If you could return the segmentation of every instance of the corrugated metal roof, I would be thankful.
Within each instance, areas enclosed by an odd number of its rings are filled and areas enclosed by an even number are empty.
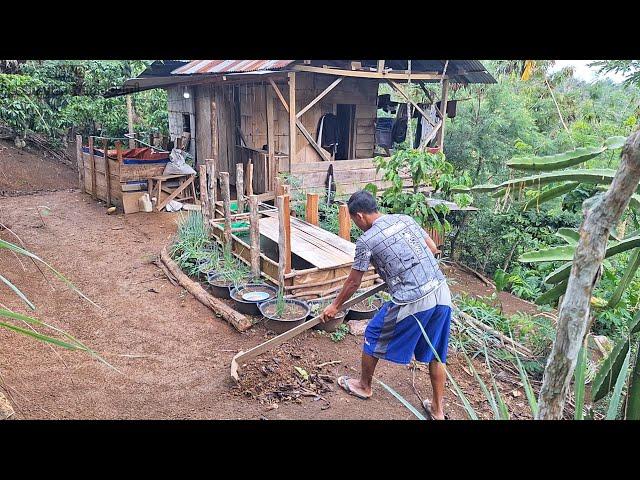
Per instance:
[[[176,69],[171,72],[172,75],[212,74],[219,73],[248,72],[267,70],[278,70],[284,68],[296,60],[194,60],[187,64]]]

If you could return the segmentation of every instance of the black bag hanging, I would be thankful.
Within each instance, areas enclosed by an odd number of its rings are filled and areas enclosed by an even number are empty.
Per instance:
[[[319,145],[330,152],[333,156],[336,152],[338,141],[338,119],[333,113],[328,113],[323,115],[320,119],[317,130],[316,138]]]

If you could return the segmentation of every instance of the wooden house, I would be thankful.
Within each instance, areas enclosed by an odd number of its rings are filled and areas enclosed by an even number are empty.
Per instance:
[[[380,174],[376,174],[373,159],[376,155],[376,127],[380,105],[379,87],[382,82],[388,84],[408,106],[430,122],[432,128],[429,143],[442,150],[445,128],[440,111],[448,112],[449,91],[452,86],[496,82],[480,62],[471,60],[196,60],[192,61],[157,61],[137,78],[129,79],[114,95],[162,87],[168,91],[169,131],[174,140],[186,132],[190,139],[189,149],[198,163],[211,162],[217,172],[228,171],[233,185],[236,177],[236,163],[252,164],[254,193],[274,192],[276,185],[276,177],[283,172],[297,177],[305,191],[323,190],[330,172],[338,193],[350,193],[369,183],[381,184]],[[410,82],[428,92],[427,84],[436,84],[440,99],[440,107],[435,122],[425,110],[425,106],[414,103],[405,92],[405,85]],[[327,114],[332,114],[339,147],[330,151],[318,143],[320,121]]]

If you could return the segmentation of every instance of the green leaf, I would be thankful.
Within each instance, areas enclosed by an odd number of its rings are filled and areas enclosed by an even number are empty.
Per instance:
[[[413,405],[412,405],[393,389],[381,381],[374,377],[375,380],[397,399],[409,410],[420,420],[427,420],[421,413],[417,411]]]
[[[560,298],[565,292],[568,284],[568,280],[564,280],[553,287],[536,298],[534,304],[539,305],[552,304],[556,300]]]
[[[79,348],[78,346],[58,339],[57,338],[45,335],[29,330],[4,322],[0,321],[0,327],[10,330],[14,331],[23,335],[31,337],[43,342],[47,343],[51,343],[64,348],[71,350],[75,350]]]
[[[638,269],[640,266],[640,249],[636,248],[632,253],[625,270],[624,274],[614,292],[608,302],[607,307],[614,308],[620,301],[624,292],[632,282]]]
[[[614,136],[607,138],[604,143],[605,147],[610,150],[614,149],[621,148],[623,147],[627,137],[623,136]]]
[[[469,358],[467,354],[463,348],[462,352],[469,367],[473,374],[490,406],[494,416],[495,420],[501,420],[501,414],[494,396],[488,389],[486,385],[482,379],[479,375],[472,362]]]
[[[580,235],[578,231],[574,229],[566,228],[559,228],[555,234],[557,237],[564,239],[568,244],[573,245],[577,245],[578,241],[579,241]]]
[[[33,310],[35,310],[35,307],[22,292],[10,281],[0,274],[0,280],[4,283],[12,290]]]
[[[576,249],[576,245],[564,245],[535,251],[525,252],[517,259],[521,262],[532,263],[540,262],[563,261],[568,261],[572,260]]]
[[[508,188],[522,188],[526,186],[540,186],[556,182],[566,181],[582,183],[599,184],[610,184],[615,176],[616,171],[612,169],[574,169],[555,172],[543,173],[543,174],[509,180],[497,185],[480,185],[472,187],[472,191],[485,192],[490,192]],[[636,192],[640,191],[637,188]]]
[[[603,145],[596,147],[582,147],[569,151],[553,155],[536,157],[519,157],[507,162],[508,167],[519,170],[550,171],[561,169],[577,165],[585,162],[597,156],[607,149]]]
[[[637,355],[630,382],[628,397],[627,408],[625,418],[628,420],[640,420],[640,348],[637,348]]]
[[[521,381],[524,387],[525,392],[528,400],[531,411],[534,418],[537,416],[538,410],[538,406],[536,398],[532,387],[529,381],[528,376],[520,360],[519,355],[515,352],[515,356]]]
[[[615,420],[619,409],[622,389],[626,381],[631,351],[630,348],[627,352],[623,363],[621,369],[618,374],[613,394],[610,401],[606,416],[606,420]]]
[[[585,387],[586,363],[586,349],[584,343],[578,355],[578,359],[574,373],[574,385],[575,407],[575,412],[574,416],[575,420],[582,420],[584,414],[583,409],[584,405]]]
[[[569,182],[549,189],[542,192],[537,195],[537,196],[526,202],[522,210],[525,211],[537,206],[550,200],[558,197],[571,191],[575,189],[579,184],[578,182]]]
[[[604,360],[593,381],[591,394],[594,402],[603,398],[614,387],[613,380],[619,376],[625,357],[630,349],[630,344],[628,339],[624,339],[617,342],[614,346],[609,356]]]

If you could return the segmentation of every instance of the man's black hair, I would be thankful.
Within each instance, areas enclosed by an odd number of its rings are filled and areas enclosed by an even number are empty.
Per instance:
[[[352,215],[357,213],[370,214],[378,211],[378,207],[375,199],[371,193],[365,190],[360,190],[351,195],[347,203],[349,211]]]

